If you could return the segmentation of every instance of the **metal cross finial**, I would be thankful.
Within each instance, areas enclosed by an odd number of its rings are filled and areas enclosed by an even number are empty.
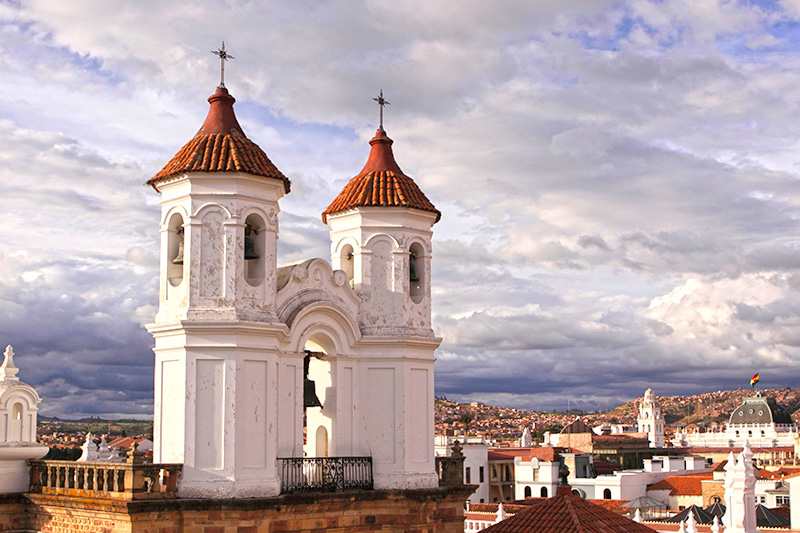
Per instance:
[[[220,49],[216,51],[212,51],[213,54],[218,55],[221,61],[221,81],[219,87],[225,88],[224,79],[224,75],[225,61],[231,59],[235,59],[232,55],[228,54],[225,49],[225,45],[224,40]]]
[[[390,105],[390,103],[384,99],[382,90],[382,88],[378,97],[372,99],[377,102],[380,107],[380,125],[379,130],[383,131],[383,113],[385,105]]]

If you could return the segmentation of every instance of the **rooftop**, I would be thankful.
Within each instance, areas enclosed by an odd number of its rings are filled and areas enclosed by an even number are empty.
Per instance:
[[[286,193],[290,192],[290,181],[275,166],[260,147],[246,137],[235,116],[233,105],[235,100],[224,87],[217,87],[215,94],[208,98],[210,106],[208,115],[200,129],[156,175],[146,182],[157,190],[159,184],[189,172],[239,172],[282,181]]]

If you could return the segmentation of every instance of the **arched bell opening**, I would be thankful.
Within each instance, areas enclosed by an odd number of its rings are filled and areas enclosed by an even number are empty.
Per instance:
[[[415,243],[410,246],[409,263],[409,296],[414,303],[421,303],[424,293],[424,281],[425,277],[424,266],[424,252],[422,247],[419,243]]]
[[[304,448],[304,455],[308,457],[327,457],[330,451],[330,445],[333,427],[335,408],[335,402],[333,396],[333,381],[330,358],[335,353],[335,345],[330,338],[320,333],[311,336],[305,344],[303,393],[306,434],[306,442]]]
[[[265,225],[262,218],[255,214],[251,214],[245,220],[243,253],[244,261],[244,269],[245,279],[248,284],[252,286],[257,286],[261,284],[265,277]]]
[[[354,286],[354,281],[355,261],[353,248],[349,243],[342,248],[340,256],[340,269],[344,271],[349,285],[352,289]]]
[[[175,213],[170,217],[168,225],[168,236],[166,260],[166,270],[169,283],[173,286],[178,286],[182,283],[184,275],[184,263],[185,259],[184,254],[185,250],[184,235],[184,222],[181,214]]]

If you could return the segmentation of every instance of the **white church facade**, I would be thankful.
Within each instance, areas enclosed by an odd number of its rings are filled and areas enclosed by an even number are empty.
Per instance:
[[[234,100],[222,84],[209,99],[209,114],[200,130],[149,183],[162,196],[159,310],[149,330],[155,339],[154,463],[183,463],[179,495],[205,498],[271,496],[281,493],[280,458],[362,456],[371,458],[375,489],[435,488],[438,484],[433,451],[434,352],[440,342],[431,328],[430,273],[432,227],[441,214],[394,160],[391,141],[381,126],[372,140],[368,162],[322,214],[331,237],[331,262],[314,258],[277,266],[280,201],[290,190],[290,183],[255,143],[246,138],[233,113]]]
[[[797,424],[793,421],[788,411],[771,397],[766,397],[759,391],[752,397],[743,398],[742,404],[733,411],[724,427],[716,431],[696,432],[677,431],[672,441],[673,446],[708,447],[742,447],[746,440],[751,447],[793,447],[800,443]]]

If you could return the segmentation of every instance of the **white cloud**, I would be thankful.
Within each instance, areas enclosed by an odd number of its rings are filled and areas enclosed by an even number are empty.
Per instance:
[[[782,364],[779,381],[799,377],[796,325],[800,314],[797,164],[800,134],[800,55],[775,28],[800,13],[797,2],[786,0],[775,10],[739,2],[688,0],[605,2],[472,3],[374,2],[343,4],[196,1],[188,4],[37,0],[0,7],[0,91],[9,96],[0,113],[0,183],[5,201],[0,224],[0,341],[18,343],[22,353],[64,369],[59,375],[28,370],[63,413],[87,413],[78,397],[91,398],[98,413],[149,412],[151,339],[140,327],[155,310],[158,194],[142,186],[200,127],[219,69],[211,52],[223,39],[236,59],[228,64],[227,78],[243,128],[293,181],[293,192],[282,201],[280,261],[328,253],[327,232],[318,215],[363,164],[378,115],[371,98],[382,88],[390,101],[386,121],[399,163],[444,213],[435,229],[434,322],[444,341],[437,365],[437,386],[452,396],[564,407],[566,393],[588,404],[638,395],[657,374],[666,394],[732,386],[739,373],[760,361],[765,381]],[[108,384],[85,379],[95,365],[120,359],[135,367],[128,379],[122,369]],[[86,327],[120,322],[125,348],[110,334],[83,339]],[[728,360],[711,384],[706,373]],[[508,375],[519,364],[532,375]],[[115,400],[114,386],[128,396]]]

